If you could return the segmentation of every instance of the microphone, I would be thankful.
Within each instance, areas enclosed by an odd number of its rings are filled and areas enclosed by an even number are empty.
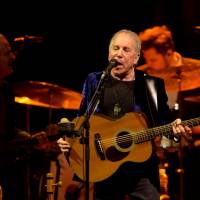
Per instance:
[[[24,35],[26,36],[18,37],[14,38],[13,42],[30,42],[39,43],[43,42],[43,37],[41,36],[34,36]]]
[[[60,122],[58,123],[59,131],[59,135],[60,133],[62,137],[65,141],[67,137],[72,137],[77,136],[79,135],[77,131],[74,131],[75,123],[71,122],[66,118],[61,118]],[[64,152],[64,154],[68,163],[70,164],[69,155],[70,155],[71,147],[70,150],[66,152]]]
[[[77,133],[79,132],[74,130],[75,126],[75,123],[74,122],[70,122],[67,118],[61,118],[60,122],[58,124],[59,134],[62,136],[64,136],[71,137],[75,135],[76,136],[80,135]]]
[[[106,69],[106,74],[110,74],[110,73],[112,69],[113,67],[114,69],[117,65],[121,64],[115,59],[111,59]]]

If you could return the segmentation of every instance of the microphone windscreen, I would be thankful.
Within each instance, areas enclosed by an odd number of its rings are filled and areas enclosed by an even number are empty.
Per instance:
[[[68,123],[70,121],[66,118],[61,118],[60,123],[59,121],[59,125],[61,123]]]

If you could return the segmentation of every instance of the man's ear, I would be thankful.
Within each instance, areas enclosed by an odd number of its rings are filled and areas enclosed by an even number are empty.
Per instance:
[[[139,53],[135,59],[135,61],[134,65],[137,65],[138,62],[140,57],[140,55]]]

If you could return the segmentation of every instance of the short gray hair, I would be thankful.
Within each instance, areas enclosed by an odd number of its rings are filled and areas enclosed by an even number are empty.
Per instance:
[[[138,55],[140,55],[141,51],[141,41],[137,33],[134,32],[130,30],[126,29],[122,29],[120,30],[113,35],[110,41],[109,48],[110,49],[112,45],[113,41],[115,37],[122,33],[126,33],[130,35],[134,38],[135,44],[134,48]]]

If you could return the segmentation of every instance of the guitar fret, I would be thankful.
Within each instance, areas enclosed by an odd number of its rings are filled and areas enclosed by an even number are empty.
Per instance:
[[[189,120],[183,121],[183,124],[185,125],[192,126],[190,127],[195,126],[196,126],[200,124],[200,118],[198,118],[200,117]]]
[[[171,133],[171,125],[167,125],[163,126],[152,128],[145,130],[141,131],[136,134],[136,138],[134,138],[135,143],[138,143],[151,140],[152,139],[156,136],[162,135],[169,134],[170,131]]]

